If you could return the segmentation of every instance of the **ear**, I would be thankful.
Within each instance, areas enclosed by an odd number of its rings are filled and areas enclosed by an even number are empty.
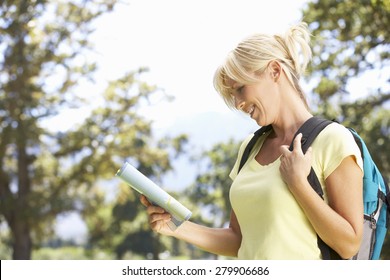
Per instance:
[[[276,83],[279,79],[281,75],[282,69],[282,68],[279,62],[275,60],[272,60],[268,65],[269,72],[271,76],[271,77]]]

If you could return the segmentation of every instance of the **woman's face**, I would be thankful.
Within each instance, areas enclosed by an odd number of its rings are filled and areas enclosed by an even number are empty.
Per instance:
[[[251,84],[246,85],[235,82],[232,84],[233,89],[232,93],[235,103],[235,107],[240,110],[250,115],[250,117],[256,121],[258,125],[263,126],[272,123],[273,118],[275,113],[277,109],[276,87],[276,82],[272,78],[269,72],[267,69],[264,73],[258,76],[258,82]]]

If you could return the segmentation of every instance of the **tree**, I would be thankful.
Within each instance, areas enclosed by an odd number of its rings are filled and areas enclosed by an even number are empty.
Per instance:
[[[61,148],[55,155],[70,154],[86,154],[87,156],[75,160],[72,164],[73,168],[80,174],[76,176],[78,183],[83,173],[90,176],[89,182],[96,185],[96,178],[102,178],[111,179],[118,169],[126,160],[130,162],[142,173],[157,183],[161,183],[162,175],[172,169],[171,160],[183,153],[187,138],[184,134],[176,137],[165,137],[158,140],[153,137],[151,122],[138,115],[143,103],[148,101],[152,94],[157,94],[156,89],[141,81],[138,77],[143,71],[138,72],[132,72],[120,79],[110,83],[104,94],[104,99],[101,107],[96,108],[81,126],[63,136],[59,143]],[[121,184],[116,199],[108,205],[103,206],[99,197],[89,197],[81,204],[87,207],[82,211],[90,232],[89,245],[104,249],[114,250],[118,258],[122,258],[127,251],[133,252],[146,256],[151,253],[156,260],[163,247],[158,236],[151,233],[146,220],[142,220],[142,213],[146,217],[145,210],[139,201],[139,195],[132,192],[128,186]]]
[[[303,20],[308,22],[314,36],[314,59],[311,71],[313,76],[317,81],[313,91],[318,104],[317,112],[330,118],[336,118],[344,124],[357,130],[366,142],[369,148],[374,160],[389,182],[390,176],[390,154],[382,151],[390,151],[390,117],[389,104],[390,96],[389,87],[390,79],[389,75],[390,57],[390,32],[388,27],[390,23],[390,1],[375,0],[353,1],[322,0],[310,2],[303,12]],[[351,83],[357,79],[367,79],[368,74],[371,78],[369,88],[364,96],[357,98],[352,98]],[[390,238],[388,234],[386,243],[383,249],[383,256],[389,257],[390,247]]]
[[[389,36],[388,26],[390,19],[390,6],[387,1],[366,0],[357,2],[352,0],[344,1],[327,0],[308,3],[307,9],[303,12],[305,21],[309,22],[314,38],[314,58],[311,71],[313,75],[318,81],[314,89],[319,106],[318,113],[337,119],[355,128],[359,131],[372,149],[378,148],[373,154],[375,160],[386,176],[390,178],[389,156],[379,151],[390,150],[389,135],[389,117],[388,102],[390,98],[390,92],[388,91],[389,77],[386,73],[390,67]],[[369,88],[364,96],[357,98],[351,98],[351,83],[357,79],[364,78],[366,74],[372,77]]]
[[[202,153],[197,160],[199,167],[199,172],[194,183],[186,189],[185,193],[196,206],[194,209],[201,209],[194,213],[194,218],[203,224],[214,227],[225,227],[228,222],[229,224],[231,208],[229,196],[230,186],[232,182],[229,176],[229,174],[236,160],[239,146],[240,144],[231,139],[226,143],[216,143],[211,149]]]
[[[117,0],[94,1],[90,0],[56,1],[4,0],[0,5],[0,48],[2,52],[0,59],[0,130],[2,136],[0,140],[0,221],[8,225],[14,259],[30,259],[33,246],[37,246],[46,235],[53,232],[53,222],[57,215],[69,211],[78,211],[85,215],[100,207],[104,202],[104,197],[97,186],[100,179],[112,178],[119,166],[127,159],[132,160],[146,174],[158,178],[170,168],[170,153],[163,149],[171,144],[173,150],[181,151],[181,140],[166,139],[164,144],[152,140],[151,122],[140,116],[137,109],[148,102],[151,95],[159,91],[156,87],[147,85],[140,77],[144,69],[127,73],[122,78],[108,84],[105,94],[104,105],[96,108],[82,124],[65,131],[51,131],[43,124],[65,110],[72,108],[88,107],[90,96],[81,96],[76,89],[81,84],[93,80],[96,64],[89,55],[93,48],[87,40],[93,29],[93,21],[101,15],[112,10]]]
[[[87,47],[86,37],[92,31],[89,25],[94,18],[112,9],[114,1],[108,1],[97,4],[91,1],[60,3],[54,3],[47,1],[35,1],[19,0],[17,1],[3,1],[0,7],[0,38],[2,53],[0,61],[2,85],[0,91],[1,104],[0,109],[1,136],[0,149],[0,178],[1,212],[12,233],[13,259],[29,259],[32,247],[31,228],[40,228],[36,225],[37,217],[53,217],[60,209],[70,209],[69,203],[43,208],[42,201],[56,196],[54,192],[42,192],[49,187],[48,181],[41,176],[37,163],[46,161],[41,155],[48,152],[41,139],[47,137],[54,140],[40,124],[41,120],[56,114],[61,107],[79,105],[79,100],[70,92],[79,79],[94,69],[94,65],[76,63],[78,59],[83,58],[83,48]],[[48,161],[53,177],[57,168]],[[54,86],[49,86],[50,79],[58,79]],[[49,9],[54,12],[50,14],[45,11]],[[52,74],[58,71],[58,75]]]

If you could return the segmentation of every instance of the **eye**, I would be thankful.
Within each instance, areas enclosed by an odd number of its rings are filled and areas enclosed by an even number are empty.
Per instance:
[[[245,88],[244,84],[243,86],[238,87],[236,91],[237,91],[237,93],[241,94],[244,90],[244,86]]]

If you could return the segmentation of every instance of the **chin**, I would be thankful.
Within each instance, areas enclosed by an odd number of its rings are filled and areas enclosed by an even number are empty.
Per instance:
[[[264,126],[269,125],[264,123],[263,124],[262,120],[256,119],[253,120],[260,126]]]

